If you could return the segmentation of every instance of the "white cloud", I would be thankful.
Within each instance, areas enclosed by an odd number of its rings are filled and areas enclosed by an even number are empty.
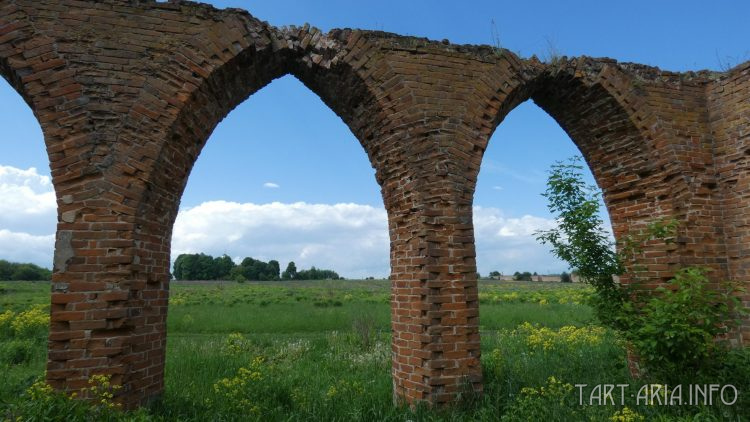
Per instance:
[[[30,262],[46,267],[51,268],[54,245],[54,235],[56,227],[56,203],[55,194],[49,176],[42,175],[35,168],[21,169],[10,166],[0,165],[0,259],[5,259],[13,261]]]
[[[389,272],[389,241],[385,209],[365,205],[349,204],[268,203],[260,204],[211,201],[179,213],[173,232],[173,258],[182,253],[202,252],[218,255],[226,253],[238,260],[247,256],[265,260],[276,259],[284,266],[292,259],[300,269],[313,265],[333,269],[347,277],[386,276]],[[0,164],[0,258],[33,263],[49,267],[52,261],[56,215],[55,195],[49,178],[33,168],[24,170]],[[566,266],[549,255],[547,246],[539,245],[533,231],[554,227],[553,220],[533,216],[509,217],[500,209],[476,206],[474,210],[475,235],[477,244],[477,262],[480,273],[498,270],[505,273],[525,270],[541,272],[563,270]]]
[[[386,211],[366,205],[350,204],[310,204],[301,202],[290,204],[277,203],[262,204],[210,201],[190,209],[182,210],[177,218],[173,236],[173,259],[181,253],[205,252],[214,255],[228,254],[238,261],[246,256],[264,260],[277,259],[283,267],[290,261],[294,261],[300,269],[313,265],[333,269],[347,277],[386,276],[389,272],[389,243]],[[478,254],[477,261],[480,272],[486,273],[495,269],[505,272],[529,270],[540,272],[564,270],[566,266],[549,255],[547,247],[539,244],[534,235],[535,230],[554,228],[554,220],[526,215],[518,218],[506,217],[501,209],[475,207],[474,220]]]
[[[271,182],[267,182],[263,184],[263,186],[264,188],[275,189],[279,188],[281,186],[279,184]]]
[[[492,187],[494,188],[492,189],[499,191],[503,190],[504,188],[502,186],[496,185]]]
[[[21,232],[15,232],[5,229],[0,229],[0,259],[3,259],[14,262],[30,262],[50,269],[52,265],[55,238],[55,234],[43,235],[33,235]]]
[[[372,276],[386,276],[389,272],[389,243],[386,210],[358,204],[310,204],[302,202],[287,204],[278,203],[260,204],[212,201],[180,212],[175,223],[172,245],[173,259],[181,253],[205,252],[215,256],[226,253],[238,260],[246,256],[264,260],[277,259],[284,268],[289,261],[294,261],[298,268],[308,268],[312,266],[332,269],[349,278]]]
[[[0,165],[0,229],[10,229],[15,232],[22,232],[34,234],[46,234],[54,231],[56,226],[56,203],[55,194],[49,176],[39,174],[35,168],[24,170],[9,166]]]
[[[487,208],[474,206],[474,220],[478,271],[485,276],[489,271],[497,270],[505,274],[512,273],[516,271],[527,271],[543,273],[550,272],[557,272],[567,269],[567,265],[553,257],[549,252],[549,247],[538,242],[534,233],[539,230],[548,230],[556,226],[555,220],[527,215],[520,217],[507,217],[502,210],[495,208]]]

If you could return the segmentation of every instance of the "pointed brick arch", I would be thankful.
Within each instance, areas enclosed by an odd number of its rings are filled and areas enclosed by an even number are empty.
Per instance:
[[[602,188],[618,236],[658,215],[673,216],[682,223],[675,248],[652,244],[640,263],[648,267],[643,276],[654,286],[668,278],[677,264],[699,264],[715,268],[714,277],[747,280],[746,179],[745,175],[750,67],[741,65],[727,74],[667,72],[645,66],[583,57],[546,65],[486,46],[462,46],[374,31],[335,30],[325,35],[310,27],[277,29],[237,9],[220,10],[193,2],[0,0],[0,72],[31,106],[44,132],[58,204],[58,227],[53,276],[47,381],[60,390],[79,391],[93,374],[108,373],[123,387],[117,399],[132,408],[162,393],[171,231],[187,176],[211,131],[235,106],[275,78],[291,73],[317,94],[352,130],[371,160],[388,214],[391,245],[392,372],[395,398],[410,402],[449,403],[467,386],[481,392],[478,301],[472,208],[474,190],[484,150],[495,127],[513,107],[531,98],[560,123],[578,145]],[[736,340],[750,342],[747,325]]]
[[[569,63],[558,64],[551,70],[546,70],[535,82],[536,86],[530,98],[559,123],[581,152],[602,191],[603,199],[608,210],[616,239],[658,218],[670,218],[672,214],[669,195],[653,195],[659,182],[660,163],[653,159],[656,148],[648,130],[638,125],[641,116],[650,115],[648,106],[632,85],[632,79],[614,64],[598,62],[594,60],[579,59]],[[664,267],[661,276],[668,278],[669,269]],[[658,264],[666,264],[667,256]]]
[[[160,69],[156,81],[171,77],[191,82],[179,85],[183,90],[148,89],[149,80],[139,101],[139,110],[134,110],[141,120],[137,132],[151,135],[135,135],[143,144],[131,147],[133,151],[150,151],[145,160],[136,153],[130,152],[125,155],[142,173],[141,177],[144,188],[134,201],[136,229],[133,236],[138,245],[135,251],[137,266],[131,266],[134,275],[145,278],[136,288],[129,287],[130,295],[126,305],[133,313],[144,312],[136,331],[142,332],[145,340],[132,344],[138,348],[148,375],[144,376],[134,372],[132,362],[124,363],[123,384],[146,378],[149,385],[145,396],[137,398],[137,402],[145,401],[150,390],[162,390],[166,333],[167,296],[170,268],[169,254],[172,228],[177,215],[180,199],[190,172],[208,138],[220,121],[235,107],[276,78],[283,76],[309,53],[288,47],[290,37],[246,16],[240,16],[249,33],[237,33],[235,39],[222,37],[222,44],[212,44],[213,50],[198,52],[176,51]],[[308,62],[305,77],[316,78],[315,71],[340,70],[327,78],[336,82],[336,93],[344,99],[359,98],[358,107],[369,94],[345,63],[337,67],[327,63],[325,68],[317,63]],[[367,127],[370,121],[358,122],[378,113],[370,108],[360,112],[364,117],[354,115],[335,97],[323,95],[350,127]],[[323,76],[322,81],[312,85],[313,90],[329,88]],[[123,338],[123,343],[134,343],[131,330]],[[123,360],[135,354],[125,349],[122,353]],[[208,28],[212,32],[219,32],[214,28]]]
[[[618,63],[612,60],[582,57],[568,60],[562,59],[549,66],[534,60],[516,66],[513,75],[500,81],[493,97],[486,97],[484,103],[485,111],[479,125],[483,136],[479,151],[482,155],[492,132],[511,110],[524,101],[532,100],[553,118],[566,132],[581,152],[602,191],[616,238],[636,231],[658,218],[675,218],[680,222],[678,247],[652,244],[646,252],[651,258],[643,276],[656,285],[670,278],[676,265],[701,265],[713,268],[717,277],[722,277],[726,270],[714,254],[698,256],[690,252],[697,246],[687,240],[703,231],[716,232],[720,235],[701,239],[701,248],[714,243],[713,250],[721,250],[720,228],[714,220],[697,223],[689,218],[685,205],[694,192],[708,180],[714,190],[713,176],[701,174],[696,187],[687,176],[710,165],[695,160],[704,161],[705,155],[694,152],[690,159],[685,158],[685,144],[678,139],[681,131],[706,132],[699,119],[680,119],[679,111],[664,107],[664,102],[687,103],[690,110],[700,109],[689,88],[706,83],[697,74],[694,81],[681,79],[676,83],[674,74],[664,73],[646,66]],[[709,208],[718,214],[720,205],[710,203]]]

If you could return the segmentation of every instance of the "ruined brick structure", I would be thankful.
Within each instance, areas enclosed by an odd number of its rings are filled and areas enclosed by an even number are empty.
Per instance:
[[[411,402],[448,403],[466,383],[481,391],[479,320],[472,208],[472,198],[483,154],[493,130],[514,107],[531,98],[566,130],[583,154],[602,190],[617,237],[660,216],[675,217],[681,223],[675,244],[651,244],[639,259],[652,286],[664,281],[678,265],[698,264],[714,268],[713,278],[750,281],[750,220],[745,209],[750,202],[750,62],[725,73],[674,73],[640,65],[583,57],[544,63],[485,46],[461,46],[379,32],[344,29],[324,34],[311,27],[277,29],[241,10],[221,10],[190,2],[45,0],[0,0],[0,72],[31,107],[43,129],[58,205],[47,379],[55,387],[70,391],[80,390],[92,374],[106,373],[123,386],[118,399],[131,408],[163,392],[171,233],[181,195],[193,164],[212,130],[233,108],[274,79],[291,73],[318,95],[345,122],[358,139],[374,167],[388,215],[391,246],[393,379],[395,396]],[[749,342],[750,325],[745,325],[735,340]]]

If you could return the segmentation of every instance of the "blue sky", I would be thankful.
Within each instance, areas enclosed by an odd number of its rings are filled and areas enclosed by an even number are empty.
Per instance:
[[[263,259],[294,260],[299,267],[330,267],[349,277],[388,275],[388,238],[380,190],[364,151],[342,121],[313,93],[291,76],[278,79],[237,107],[215,130],[190,176],[173,236],[174,257],[182,252],[226,253],[235,258],[247,256]],[[326,31],[338,27],[374,29],[459,43],[493,44],[492,21],[499,35],[499,44],[525,57],[548,54],[550,44],[562,55],[604,56],[676,70],[718,69],[750,59],[750,2],[658,1],[603,2],[599,1],[539,2],[499,1],[389,1],[367,2],[339,1],[216,1],[209,2],[218,7],[240,7],[276,26],[309,23]],[[512,111],[492,137],[480,173],[475,200],[475,218],[479,272],[486,274],[489,270],[555,272],[567,269],[534,240],[533,231],[553,224],[541,194],[545,188],[546,171],[553,162],[578,154],[574,145],[553,119],[529,101]],[[0,202],[0,257],[50,266],[56,216],[41,132],[29,108],[4,81],[0,83],[0,194],[7,199]]]

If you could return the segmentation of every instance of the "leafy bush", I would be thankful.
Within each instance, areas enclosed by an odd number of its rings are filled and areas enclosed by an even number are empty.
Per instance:
[[[9,364],[10,365],[16,365],[28,363],[34,355],[34,349],[42,346],[30,339],[14,339],[16,338],[1,342],[0,345],[0,362]]]
[[[615,251],[614,245],[604,228],[604,223],[598,214],[600,205],[600,190],[595,186],[590,186],[583,182],[581,157],[572,157],[568,163],[558,162],[552,166],[547,184],[547,191],[543,194],[548,200],[548,207],[551,213],[557,215],[558,227],[545,231],[537,231],[537,238],[541,243],[551,245],[553,254],[576,269],[582,281],[589,283],[595,288],[597,294],[590,302],[598,317],[605,325],[618,329],[616,313],[620,310],[628,294],[614,281],[614,276],[622,274],[624,270],[620,257]]]
[[[604,324],[616,329],[628,340],[650,373],[664,380],[674,381],[684,375],[705,372],[714,373],[718,370],[720,359],[715,359],[722,349],[722,345],[714,340],[737,325],[739,316],[744,313],[742,304],[736,294],[741,291],[737,285],[727,282],[710,285],[702,268],[685,268],[678,270],[668,285],[651,291],[637,289],[639,268],[636,259],[646,242],[656,240],[669,243],[676,232],[677,221],[655,220],[637,234],[625,236],[620,245],[620,251],[616,252],[603,227],[603,222],[598,215],[600,193],[596,187],[585,185],[581,172],[580,157],[575,157],[567,164],[558,162],[551,169],[545,195],[548,199],[550,211],[558,216],[558,228],[536,233],[540,242],[551,245],[553,254],[577,269],[582,279],[593,285],[597,293],[592,302],[599,318]],[[630,276],[636,288],[620,285],[613,277],[625,273],[626,267],[631,269]]]
[[[598,214],[601,194],[596,186],[586,186],[582,176],[582,165],[578,164],[582,159],[574,156],[568,164],[559,162],[552,166],[547,184],[547,191],[542,195],[547,198],[549,211],[558,216],[558,228],[537,232],[537,239],[552,246],[552,253],[559,258],[578,270],[580,276],[599,290],[603,288],[609,288],[613,283],[612,276],[622,273],[622,266],[607,233],[604,229],[604,224]]]
[[[519,281],[532,281],[532,275],[531,273],[527,271],[523,272],[522,273],[518,271],[514,273],[513,278],[514,280]]]
[[[242,272],[242,269],[238,266],[232,269],[230,273],[230,279],[234,281],[240,283],[244,283],[248,280]]]
[[[295,279],[300,280],[327,280],[325,279],[335,280],[342,279],[334,270],[319,269],[313,266],[308,270],[301,270],[296,273]]]
[[[673,384],[681,378],[715,370],[721,356],[726,352],[724,343],[715,340],[740,324],[739,316],[745,313],[737,293],[742,291],[737,284],[728,282],[710,284],[705,275],[706,269],[690,267],[679,270],[666,287],[658,287],[653,294],[623,304],[623,311],[620,316],[628,329],[623,331],[623,335],[637,351],[641,360],[655,377]]]

